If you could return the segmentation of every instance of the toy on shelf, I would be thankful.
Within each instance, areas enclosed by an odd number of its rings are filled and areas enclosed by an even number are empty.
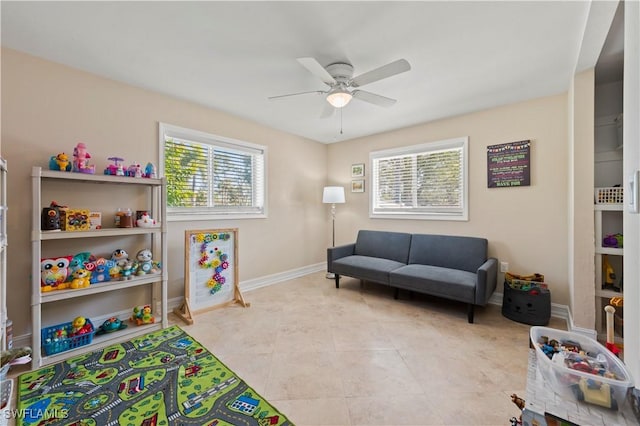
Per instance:
[[[133,314],[129,321],[134,322],[138,325],[149,324],[155,323],[155,319],[152,314],[151,305],[146,305],[142,306],[137,306],[133,308]]]
[[[41,291],[44,292],[69,288],[69,283],[66,282],[69,274],[69,265],[72,258],[71,256],[63,256],[65,257],[53,258],[45,258],[41,260]]]
[[[93,332],[93,328],[90,322],[87,321],[85,317],[79,316],[72,321],[71,330],[68,334],[69,337],[73,337]]]
[[[61,231],[61,223],[60,206],[54,201],[52,201],[49,207],[45,207],[42,209],[41,220],[41,231]]]
[[[143,177],[148,178],[157,178],[157,174],[155,165],[153,163],[149,162],[145,167],[144,174],[143,172]]]
[[[69,159],[68,155],[63,152],[51,157],[50,156],[49,167],[50,170],[61,171],[72,171],[72,166]]]
[[[147,228],[156,226],[156,221],[150,217],[150,215],[146,212],[144,212],[138,220],[137,218],[136,225],[139,227]]]
[[[623,248],[623,234],[619,233],[605,236],[603,239],[602,245],[603,247],[616,248]]]
[[[88,174],[95,174],[95,165],[89,165],[88,160],[91,156],[86,149],[86,144],[82,142],[79,142],[74,149],[73,172],[85,173]]]
[[[126,175],[130,177],[134,177],[138,178],[142,177],[142,168],[140,164],[138,163],[134,163],[127,168],[127,172]]]
[[[128,253],[123,249],[117,249],[112,253],[111,258],[111,260],[115,262],[117,265],[121,267],[125,265],[128,261]]]
[[[72,289],[84,288],[89,287],[91,283],[90,280],[91,272],[83,268],[79,268],[74,271],[72,275],[73,278],[71,282],[70,287]]]
[[[73,275],[75,271],[81,269],[85,269],[85,264],[95,261],[95,257],[88,252],[82,252],[73,256],[70,262],[69,267],[69,275],[68,279],[69,281],[73,280]]]
[[[91,284],[95,284],[103,282],[107,282],[111,280],[111,269],[117,265],[114,261],[103,258],[98,258],[98,259],[85,265],[85,268],[91,272],[91,279],[90,277]]]
[[[104,174],[106,175],[125,176],[123,165],[119,163],[125,160],[120,157],[108,157],[108,160],[113,162],[113,164],[109,164],[106,169],[105,167]]]
[[[152,274],[159,273],[160,269],[158,264],[152,260],[153,256],[151,251],[148,249],[143,249],[138,252],[136,256],[137,270],[136,274],[139,275]]]
[[[96,335],[100,335],[117,331],[127,328],[127,324],[124,323],[119,319],[115,317],[111,317],[103,322],[96,332]]]
[[[120,275],[123,280],[130,280],[136,271],[136,268],[134,262],[128,260],[124,265],[120,267]]]

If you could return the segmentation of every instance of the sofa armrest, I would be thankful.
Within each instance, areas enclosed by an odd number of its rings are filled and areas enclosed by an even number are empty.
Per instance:
[[[478,268],[477,273],[477,283],[475,304],[483,306],[487,304],[489,299],[495,290],[497,285],[497,276],[498,262],[496,258],[489,258],[485,263]]]
[[[347,256],[353,255],[355,251],[355,242],[350,244],[335,247],[331,247],[327,249],[327,271],[333,273],[333,261],[334,261]]]

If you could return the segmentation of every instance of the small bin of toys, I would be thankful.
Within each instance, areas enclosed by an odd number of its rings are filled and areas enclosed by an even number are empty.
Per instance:
[[[502,315],[514,321],[531,325],[545,325],[549,323],[551,312],[551,307],[550,292],[547,285],[544,282],[544,276],[540,274],[535,274],[523,276],[506,272],[505,277],[503,292]]]
[[[600,187],[595,189],[594,199],[595,204],[601,205],[606,204],[622,204],[624,200],[622,187]]]
[[[78,317],[72,322],[68,322],[45,328],[41,330],[41,341],[44,352],[48,356],[84,346],[91,343],[96,330],[89,318]]]
[[[549,388],[562,397],[573,400],[593,404],[613,410],[621,410],[627,398],[627,394],[633,386],[633,381],[630,373],[622,361],[600,343],[582,334],[544,327],[535,326],[530,328],[530,337],[535,350],[537,367]]]

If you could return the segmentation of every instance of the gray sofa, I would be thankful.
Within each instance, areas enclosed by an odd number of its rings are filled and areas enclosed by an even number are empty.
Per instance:
[[[328,271],[335,274],[335,284],[338,289],[341,275],[386,285],[396,288],[394,298],[398,298],[399,289],[403,289],[468,303],[468,321],[473,324],[474,306],[485,306],[496,287],[497,279],[497,259],[487,257],[488,242],[484,238],[361,230],[355,243],[334,247],[327,250]]]

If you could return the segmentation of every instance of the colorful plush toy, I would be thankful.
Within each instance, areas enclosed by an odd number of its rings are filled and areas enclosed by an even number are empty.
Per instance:
[[[152,252],[148,249],[143,249],[138,252],[136,256],[136,274],[139,275],[152,274],[159,273],[160,271],[156,263],[155,265],[152,259]]]
[[[80,269],[86,269],[85,265],[91,262],[95,261],[95,257],[88,252],[81,252],[72,257],[69,266],[69,272],[68,281],[72,281],[74,277],[73,276],[74,272]]]
[[[129,257],[127,252],[123,249],[117,249],[112,253],[111,258],[111,260],[115,262],[118,266],[122,267],[129,261],[128,257]]]
[[[125,265],[121,267],[120,273],[123,280],[126,280],[131,279],[132,276],[135,272],[136,271],[134,263],[131,261],[127,261]]]
[[[86,149],[86,144],[82,142],[79,142],[74,149],[74,153],[73,170],[75,172],[91,174],[95,174],[95,165],[89,165],[88,160],[91,156]]]
[[[91,271],[91,284],[93,284],[110,281],[111,279],[110,271],[117,264],[113,261],[102,258],[100,258],[92,262],[89,263],[85,266],[87,270]]]
[[[44,259],[41,260],[41,291],[44,292],[55,290],[65,289],[70,286],[66,282],[69,275],[69,265],[71,260],[71,256],[64,256],[64,257]]]
[[[90,286],[90,279],[91,273],[83,268],[79,268],[73,272],[72,277],[73,275],[73,280],[71,281],[70,288],[75,289],[81,288],[85,288]]]

